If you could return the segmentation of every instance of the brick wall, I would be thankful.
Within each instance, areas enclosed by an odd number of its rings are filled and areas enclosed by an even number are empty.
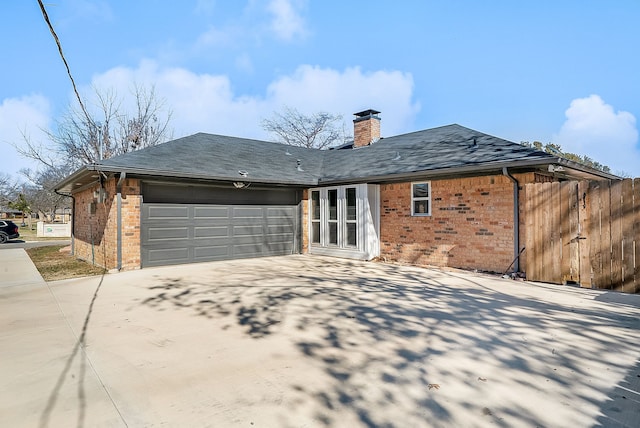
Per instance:
[[[364,120],[359,120],[357,118],[354,122],[354,147],[362,147],[370,144],[372,140],[376,140],[380,138],[380,119],[377,117],[370,117]]]
[[[411,183],[381,184],[381,257],[387,260],[420,265],[432,265],[500,272],[504,271],[514,258],[513,227],[513,184],[506,176],[492,176],[431,181],[432,215],[428,217],[411,217]],[[521,216],[521,224],[525,221]]]
[[[302,194],[302,198],[301,202],[302,206],[302,244],[301,253],[306,255],[309,251],[309,189],[304,189]]]
[[[75,200],[74,214],[75,218],[74,241],[74,256],[108,269],[117,269],[117,215],[116,178],[108,179],[104,185],[106,196],[103,203],[97,201],[93,194],[100,188],[98,184],[74,194]],[[140,267],[140,213],[141,201],[139,181],[134,179],[126,179],[122,188],[122,269],[134,269]]]
[[[142,201],[140,181],[135,179],[126,179],[121,189],[122,193],[121,209],[122,221],[122,270],[140,269],[141,264],[141,209]]]

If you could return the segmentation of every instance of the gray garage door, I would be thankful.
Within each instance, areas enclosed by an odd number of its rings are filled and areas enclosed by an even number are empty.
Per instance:
[[[242,258],[292,254],[296,251],[297,207],[284,205],[280,206],[268,205],[219,205],[144,203],[142,207],[142,218],[141,233],[142,267]]]

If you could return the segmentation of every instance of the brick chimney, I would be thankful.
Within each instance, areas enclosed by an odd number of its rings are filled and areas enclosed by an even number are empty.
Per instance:
[[[380,117],[376,116],[381,112],[370,109],[361,112],[355,113],[356,119],[353,120],[354,124],[354,148],[363,147],[380,140]]]

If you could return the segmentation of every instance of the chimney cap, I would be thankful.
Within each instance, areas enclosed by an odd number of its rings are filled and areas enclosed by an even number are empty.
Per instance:
[[[376,110],[370,109],[368,109],[363,111],[355,113],[353,114],[359,118],[369,117],[370,116],[374,116],[382,112]]]

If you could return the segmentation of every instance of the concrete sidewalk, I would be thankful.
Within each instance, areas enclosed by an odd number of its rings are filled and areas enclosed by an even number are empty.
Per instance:
[[[36,282],[0,288],[0,426],[25,427],[139,426],[340,427],[408,426],[421,427],[546,426],[637,427],[640,420],[640,296],[513,281],[487,276],[309,256],[289,256],[158,268],[49,283]]]
[[[24,249],[3,249],[0,253],[1,260],[0,267],[0,287],[37,284],[44,285],[45,282],[28,255]]]

